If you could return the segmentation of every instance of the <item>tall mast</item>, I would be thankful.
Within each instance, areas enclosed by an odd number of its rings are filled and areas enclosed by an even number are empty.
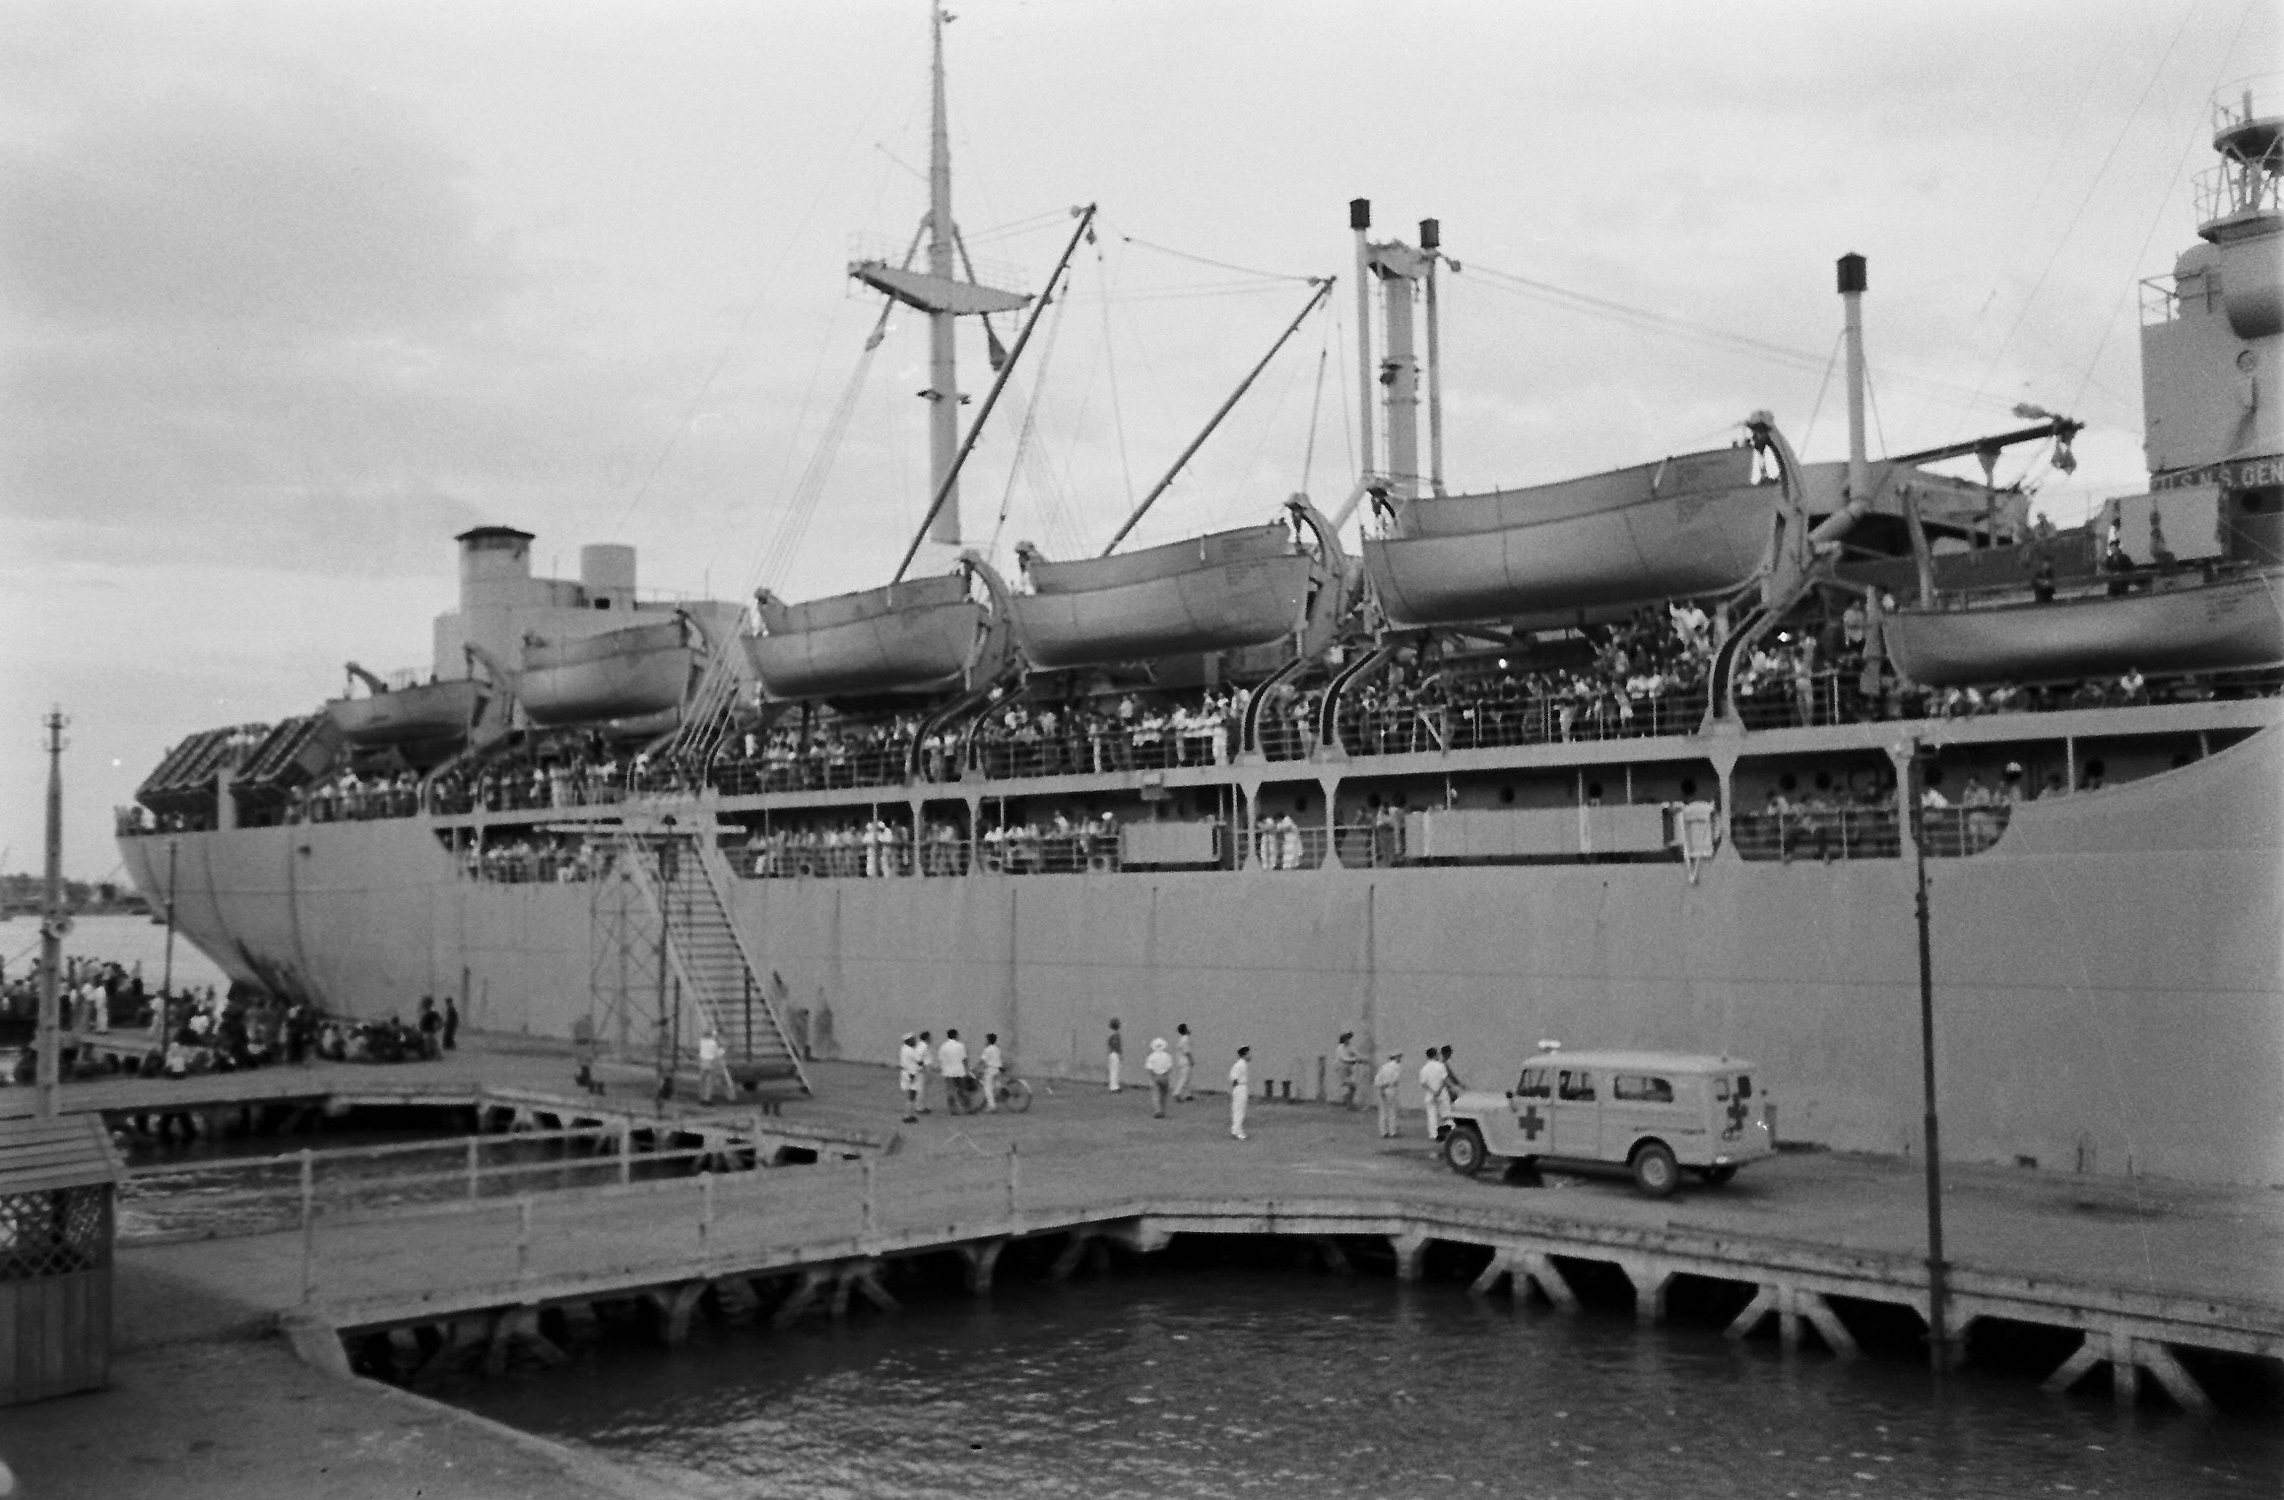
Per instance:
[[[980,285],[957,274],[958,230],[953,217],[943,34],[950,17],[939,3],[932,7],[932,110],[928,208],[924,221],[928,253],[927,270],[919,271],[874,257],[851,262],[848,273],[854,278],[927,315],[930,323],[930,384],[920,395],[930,402],[930,496],[939,497],[926,531],[926,540],[954,548],[961,542],[956,476],[961,445],[959,411],[963,400],[957,388],[955,328],[957,317],[1016,311],[1031,303],[1031,297]]]
[[[955,548],[961,539],[957,482],[951,473],[959,444],[955,314],[947,305],[930,310],[930,473],[932,490],[950,486],[929,530],[930,541]],[[948,18],[940,2],[932,8],[932,126],[930,163],[929,272],[947,282],[955,280],[955,223],[952,212],[943,33]]]

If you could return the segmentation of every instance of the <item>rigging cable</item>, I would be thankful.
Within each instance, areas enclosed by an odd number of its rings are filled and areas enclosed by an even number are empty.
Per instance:
[[[1304,457],[1301,492],[1307,494],[1313,471],[1313,462],[1329,353],[1331,322],[1328,318],[1317,370]]]
[[[1110,313],[1114,280],[1107,268],[1103,251],[1098,243],[1096,250],[1099,282],[1102,288],[1101,312],[1106,366],[1112,404],[1113,427],[1117,440],[1126,504],[1130,509],[1135,501],[1133,477],[1123,417],[1123,403],[1119,386]]]
[[[2094,374],[2119,317],[2138,283],[2129,281],[2117,297],[2079,385],[2066,409],[2074,412],[2078,410],[2087,388],[2095,383]],[[2210,93],[2217,94],[2233,64],[2233,60],[2259,0],[2246,0],[2237,29],[2222,57],[2220,72]],[[2136,267],[2144,263],[2150,247],[2172,207],[2172,197],[2170,193],[2153,213],[2150,225],[2135,260]],[[2193,152],[2207,140],[2204,130],[2189,131],[2182,152],[2170,177],[2178,186]]]
[[[2111,144],[2056,243],[2046,263],[2016,311],[2015,316],[1978,379],[1970,404],[1982,400],[1990,381],[2052,271],[2055,264],[2156,87],[2198,7],[2199,0],[2190,0],[2163,54],[2159,57],[2141,94]],[[1963,426],[1967,418],[1963,411],[1958,422]]]
[[[777,260],[746,309],[676,428],[668,437],[645,478],[620,515],[610,534],[621,535],[628,520],[646,497],[683,434],[690,428],[700,408],[766,297],[793,246],[803,236],[829,188],[840,181],[840,169],[887,94],[884,69],[883,82],[871,105],[846,137],[829,170],[822,175],[815,193],[779,249]]]
[[[1322,278],[1307,275],[1297,275],[1265,271],[1218,260],[1156,244],[1130,235],[1120,235],[1122,243],[1179,259],[1254,278],[1283,282],[1312,283]]]
[[[1844,327],[1835,337],[1832,353],[1827,362],[1812,412],[1799,444],[1799,450],[1805,453],[1812,438],[1846,335]]]

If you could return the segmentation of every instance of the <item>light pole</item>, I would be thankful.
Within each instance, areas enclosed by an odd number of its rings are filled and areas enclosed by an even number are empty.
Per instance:
[[[1941,1178],[1932,985],[1930,909],[1926,857],[1926,836],[1921,742],[1911,738],[1897,747],[1895,755],[1903,771],[1904,819],[1909,831],[1913,863],[1924,1112],[1923,1134],[1928,1254],[1928,1323],[1931,1368],[1940,1375],[1951,1367],[1952,1339],[1949,1331],[1947,1277],[1943,1240]]]
[[[46,801],[45,864],[38,1013],[36,1024],[37,1115],[50,1119],[56,1114],[56,1091],[60,1076],[59,984],[62,961],[62,937],[68,918],[64,909],[62,873],[62,797],[60,762],[66,720],[57,706],[42,721],[47,733],[46,751],[50,762]]]

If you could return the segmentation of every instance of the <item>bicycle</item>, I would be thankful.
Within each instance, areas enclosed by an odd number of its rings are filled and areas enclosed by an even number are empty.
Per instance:
[[[996,1080],[996,1096],[994,1101],[1001,1110],[1017,1113],[1027,1112],[1032,1102],[1032,1089],[1025,1081],[1009,1072],[1003,1071]],[[963,1089],[947,1092],[947,1110],[952,1113],[981,1113],[988,1108],[983,1092],[984,1080],[979,1074],[971,1072]]]

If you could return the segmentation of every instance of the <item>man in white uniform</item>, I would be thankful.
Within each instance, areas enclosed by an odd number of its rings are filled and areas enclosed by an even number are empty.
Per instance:
[[[1399,1098],[1402,1053],[1390,1053],[1376,1075],[1375,1082],[1379,1111],[1379,1137],[1386,1139],[1398,1138]]]
[[[1441,1140],[1444,1126],[1444,1100],[1449,1076],[1448,1071],[1435,1049],[1430,1047],[1418,1075],[1418,1079],[1423,1095],[1427,1129],[1431,1140]]]
[[[1249,1095],[1249,1046],[1239,1046],[1235,1060],[1229,1072],[1231,1124],[1230,1131],[1232,1137],[1241,1141],[1248,1139],[1244,1126]]]
[[[985,1108],[996,1113],[1000,1079],[1004,1071],[1004,1059],[995,1033],[987,1033],[985,1044],[980,1055]]]
[[[1108,1091],[1114,1093],[1121,1091],[1121,1069],[1123,1053],[1123,1038],[1118,1018],[1110,1018],[1106,1046],[1106,1067]]]
[[[1177,1025],[1174,1043],[1175,1071],[1171,1092],[1176,1102],[1186,1102],[1192,1098],[1191,1085],[1194,1059],[1192,1034],[1186,1023]]]
[[[1165,1118],[1171,1076],[1174,1064],[1165,1039],[1161,1037],[1152,1040],[1143,1066],[1152,1092],[1154,1118]]]
[[[920,1101],[925,1055],[914,1035],[905,1034],[900,1047],[898,1061],[900,1087],[907,1100],[906,1124],[916,1122]]]
[[[939,1072],[943,1078],[948,1111],[959,1112],[973,1108],[968,1092],[970,1084],[967,1066],[967,1050],[956,1029],[949,1029],[938,1051]]]
[[[736,1099],[736,1087],[728,1069],[725,1046],[710,1028],[701,1035],[698,1052],[700,1066],[699,1101],[702,1105],[711,1102],[715,1085],[719,1083],[727,1100]]]

